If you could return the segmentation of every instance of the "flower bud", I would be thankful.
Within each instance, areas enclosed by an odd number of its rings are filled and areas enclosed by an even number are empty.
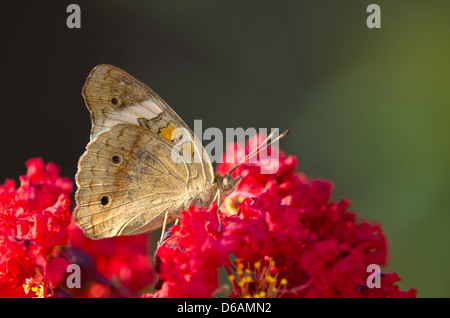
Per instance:
[[[96,272],[95,266],[91,258],[81,250],[74,248],[70,247],[65,249],[61,252],[61,256],[65,258],[69,263],[79,265],[79,273],[75,267],[73,271],[69,271],[65,275],[62,284],[63,288],[64,288],[74,295],[79,295],[87,292],[91,285],[94,279]],[[77,279],[79,280],[79,284],[77,284]],[[70,280],[71,284],[68,284]]]

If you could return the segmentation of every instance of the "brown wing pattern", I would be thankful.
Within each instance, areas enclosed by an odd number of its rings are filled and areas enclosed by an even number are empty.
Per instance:
[[[214,181],[214,172],[209,160],[196,163],[192,162],[195,156],[203,158],[204,150],[190,129],[172,109],[154,92],[144,84],[122,70],[110,65],[99,65],[92,70],[87,80],[82,93],[91,115],[92,126],[91,140],[79,162],[76,180],[78,187],[76,198],[77,205],[73,216],[76,222],[88,236],[95,239],[120,235],[130,235],[142,233],[161,227],[164,216],[167,212],[178,214],[184,207],[186,200],[194,198],[206,188],[212,189]],[[187,142],[193,159],[186,161],[176,153],[180,160],[179,164],[172,160],[174,146],[181,140],[172,132],[181,127],[188,135]]]
[[[79,164],[79,171],[76,177],[78,188],[76,195],[77,206],[73,215],[75,221],[85,232],[88,237],[99,238],[120,235],[129,235],[147,231],[160,227],[165,213],[169,212],[176,213],[183,207],[174,205],[174,201],[183,203],[186,196],[185,182],[189,177],[189,172],[185,163],[175,163],[171,160],[163,161],[159,158],[171,157],[171,147],[166,141],[152,134],[144,133],[142,128],[126,124],[115,125],[112,129],[98,135],[96,139],[88,145],[85,153],[81,158]]]

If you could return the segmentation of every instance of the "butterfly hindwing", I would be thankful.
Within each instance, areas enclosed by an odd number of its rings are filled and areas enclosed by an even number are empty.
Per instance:
[[[183,199],[186,195],[185,184],[189,176],[189,171],[184,163],[177,164],[170,160],[164,161],[160,159],[171,155],[170,144],[151,134],[142,133],[142,128],[126,124],[120,124],[98,135],[95,140],[88,145],[85,153],[81,158],[79,164],[79,172],[76,177],[79,188],[76,194],[77,207],[74,212],[74,219],[89,237],[98,238],[111,236],[136,234],[143,230],[147,231],[159,227],[166,212],[182,208]],[[179,202],[179,207],[174,207],[174,202]]]

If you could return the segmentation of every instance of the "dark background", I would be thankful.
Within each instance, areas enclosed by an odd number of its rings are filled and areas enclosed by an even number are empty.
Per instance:
[[[404,281],[399,284],[404,289],[417,288],[419,297],[450,297],[449,214],[449,146],[450,3],[446,1],[374,1],[206,1],[71,1],[81,6],[81,29],[67,29],[66,24],[68,0],[4,2],[1,7],[1,113],[0,118],[1,158],[0,181],[25,174],[25,160],[38,156],[58,164],[64,176],[74,177],[78,159],[89,139],[90,119],[80,93],[88,72],[97,64],[108,63],[122,68],[147,84],[169,103],[192,128],[194,119],[203,119],[203,127],[290,128],[291,134],[280,143],[285,151],[298,157],[301,170],[311,177],[334,180],[334,198],[348,197],[360,217],[381,223],[389,240],[390,256],[388,271],[396,271]],[[366,27],[366,8],[371,2],[380,5],[382,29],[373,30]]]

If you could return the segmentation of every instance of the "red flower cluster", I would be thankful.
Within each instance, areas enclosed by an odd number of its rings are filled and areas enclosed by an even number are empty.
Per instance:
[[[59,169],[53,162],[46,165],[41,159],[32,159],[26,162],[28,173],[20,178],[21,184],[17,189],[14,180],[6,180],[5,184],[0,186],[0,297],[137,297],[139,290],[153,281],[153,271],[147,249],[148,241],[146,236],[123,237],[94,241],[85,237],[82,232],[71,220],[69,195],[73,189],[71,179],[59,177]],[[65,282],[71,272],[66,270],[71,263],[79,265],[81,271],[79,276],[81,287],[71,288]]]
[[[330,182],[317,180],[309,181],[304,174],[294,174],[297,163],[295,157],[280,153],[280,166],[276,174],[260,174],[260,164],[245,164],[237,168],[233,175],[243,177],[233,195],[225,199],[220,216],[222,227],[219,233],[216,205],[202,210],[193,207],[182,213],[181,224],[170,228],[172,235],[156,253],[160,260],[160,278],[163,282],[161,289],[144,297],[209,297],[224,290],[217,278],[219,268],[224,267],[228,274],[232,297],[415,297],[416,290],[412,289],[407,292],[400,291],[395,283],[400,280],[397,274],[381,273],[381,288],[368,288],[366,280],[369,275],[366,271],[368,265],[375,264],[382,266],[386,263],[386,240],[379,225],[356,221],[356,215],[348,210],[351,203],[345,200],[335,203],[330,201],[332,186]],[[229,172],[233,164],[221,164],[217,170],[223,174]],[[246,149],[239,145],[232,145],[239,160]],[[257,136],[247,144],[247,152],[259,142]]]
[[[143,294],[143,297],[209,297],[217,295],[235,297],[415,297],[416,290],[400,291],[396,284],[400,279],[396,273],[381,273],[381,288],[369,288],[367,268],[369,264],[386,265],[388,244],[380,226],[372,223],[357,221],[355,213],[349,211],[350,203],[345,200],[333,203],[330,198],[332,187],[329,181],[309,180],[303,173],[296,173],[297,162],[295,157],[272,151],[271,158],[279,156],[279,168],[275,174],[261,174],[261,166],[271,164],[263,155],[257,163],[245,163],[234,170],[233,177],[242,176],[237,188],[223,203],[220,208],[215,204],[205,210],[193,206],[181,213],[181,223],[170,228],[171,236],[163,242],[156,255],[159,280],[154,293]],[[45,165],[41,158],[27,161],[28,173],[20,178],[20,188],[10,179],[0,186],[0,297],[138,297],[153,281],[154,275],[148,248],[148,237],[144,235],[106,239],[95,241],[89,240],[71,220],[69,195],[72,190],[72,181],[59,177],[59,168],[51,163]],[[233,149],[235,163],[260,143],[260,136],[256,136],[246,145],[230,145],[226,157],[228,163]],[[81,287],[68,286],[69,264],[76,264],[80,269]],[[219,164],[217,171],[223,175],[232,169],[234,164]]]
[[[0,297],[46,297],[57,284],[61,282],[68,263],[64,258],[57,256],[55,247],[59,245],[66,245],[68,241],[68,234],[66,228],[70,222],[71,216],[69,209],[70,203],[68,196],[72,190],[72,183],[68,178],[59,178],[59,168],[54,164],[50,163],[45,166],[44,162],[40,159],[32,159],[26,162],[28,169],[27,175],[20,178],[21,186],[17,188],[14,180],[6,180],[5,184],[0,186]]]

